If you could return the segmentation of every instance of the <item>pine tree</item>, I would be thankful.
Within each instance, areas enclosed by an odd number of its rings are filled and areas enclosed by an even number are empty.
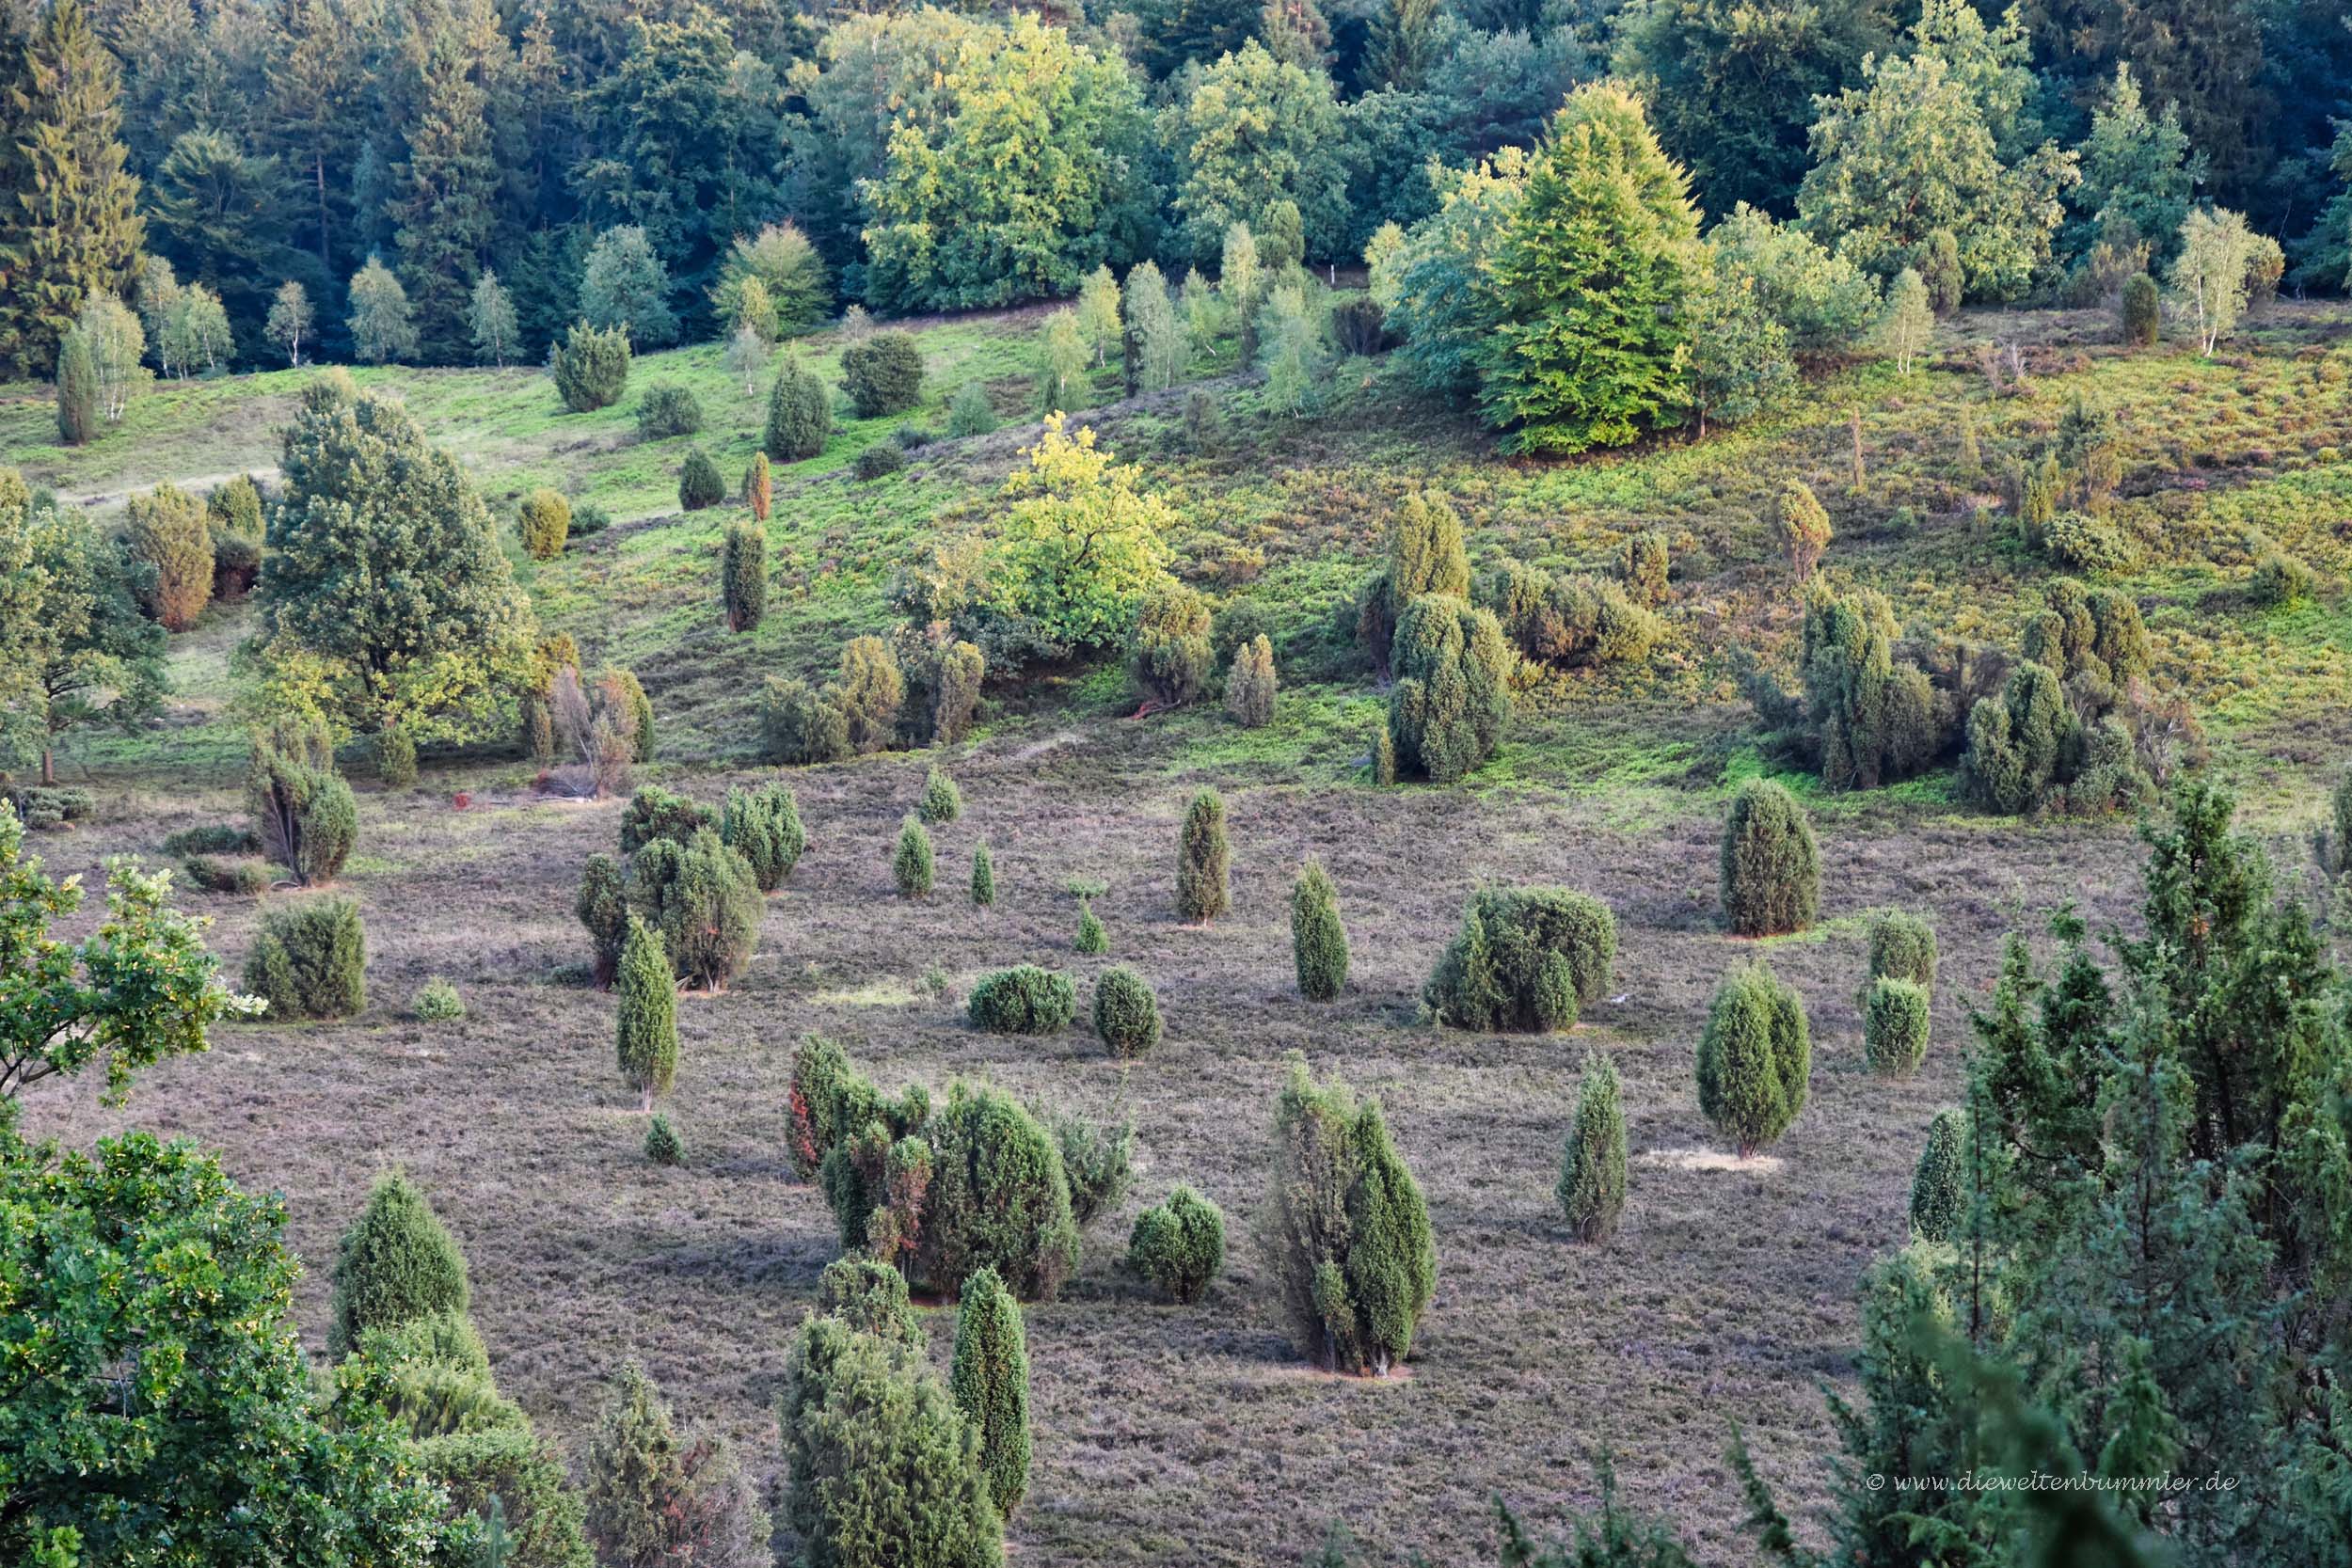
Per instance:
[[[469,1291],[465,1259],[421,1193],[403,1175],[395,1171],[378,1180],[361,1215],[343,1235],[334,1276],[330,1350],[339,1356],[357,1347],[363,1333],[375,1328],[395,1328],[439,1312],[463,1314],[469,1307]]]
[[[1348,938],[1337,907],[1335,885],[1320,862],[1310,857],[1295,881],[1290,900],[1295,974],[1301,994],[1311,1001],[1327,1002],[1335,999],[1345,988],[1350,959]]]
[[[993,906],[995,888],[992,853],[986,841],[982,840],[975,847],[970,882],[971,902],[977,907],[985,908]]]
[[[9,101],[0,105],[0,172],[9,176],[0,191],[0,372],[18,380],[43,379],[55,366],[60,341],[86,299],[100,293],[128,293],[145,238],[138,210],[139,180],[125,170],[126,150],[117,138],[121,123],[119,71],[80,0],[58,0],[40,9],[0,85]]]
[[[1820,856],[1809,822],[1802,808],[1785,787],[1771,780],[1750,779],[1740,788],[1727,816],[1722,845],[1720,873],[1722,901],[1729,929],[1740,936],[1777,935],[1807,928],[1819,913]]]
[[[722,588],[729,631],[739,632],[755,629],[764,618],[767,598],[766,539],[764,528],[758,521],[729,523],[723,540]]]
[[[1214,789],[1199,791],[1188,806],[1180,838],[1177,875],[1177,908],[1181,919],[1203,926],[1230,910],[1228,876],[1230,855],[1222,798]]]
[[[1556,1193],[1569,1226],[1582,1242],[1606,1242],[1614,1230],[1627,1196],[1627,1141],[1616,1070],[1611,1059],[1596,1052],[1587,1054],[1574,1123],[1566,1138]]]
[[[1029,1371],[1022,1310],[993,1267],[982,1267],[963,1280],[949,1387],[956,1403],[978,1437],[980,1471],[999,1517],[1009,1517],[1025,1495],[1031,1453],[1028,1404]]]
[[[1718,988],[1697,1052],[1696,1073],[1701,1111],[1735,1144],[1742,1160],[1780,1136],[1802,1111],[1808,1097],[1811,1057],[1808,1027],[1801,999],[1760,962],[1732,973]]]
[[[678,1053],[675,985],[660,936],[636,916],[631,915],[617,971],[618,1010],[616,1027],[616,1053],[623,1080],[640,1095],[641,1110],[649,1114],[656,1097],[667,1093],[674,1082]]]

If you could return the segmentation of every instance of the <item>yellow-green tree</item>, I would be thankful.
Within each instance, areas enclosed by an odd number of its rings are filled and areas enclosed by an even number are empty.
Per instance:
[[[1165,499],[1143,488],[1137,466],[1118,464],[1099,447],[1090,427],[1069,436],[1061,414],[1048,416],[1041,439],[1027,453],[1030,465],[1009,477],[1000,494],[1008,504],[991,542],[992,568],[986,576],[998,609],[1018,620],[1041,644],[1064,650],[1106,649],[1121,644],[1143,595],[1165,579],[1172,550],[1165,538],[1175,517]]]

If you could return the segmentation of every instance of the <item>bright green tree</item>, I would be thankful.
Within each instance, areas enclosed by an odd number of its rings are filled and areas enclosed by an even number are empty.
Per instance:
[[[998,494],[1005,506],[990,541],[987,589],[997,608],[1022,624],[1043,646],[1069,651],[1113,648],[1123,641],[1145,594],[1162,582],[1173,552],[1166,538],[1176,518],[1166,499],[1143,486],[1140,467],[1116,464],[1088,428],[1069,436],[1062,417],[1048,416],[1039,444],[1027,451],[1028,467],[1013,471]]]
[[[1180,96],[1160,112],[1157,127],[1161,141],[1174,151],[1176,183],[1172,198],[1179,245],[1196,264],[1206,265],[1220,256],[1230,226],[1239,221],[1263,233],[1275,205],[1288,200],[1301,216],[1306,255],[1320,258],[1335,254],[1343,243],[1347,217],[1341,117],[1328,76],[1277,58],[1254,39],[1182,80]]]
[[[518,348],[518,322],[512,296],[494,270],[485,269],[474,284],[469,296],[467,324],[476,361],[502,369]]]
[[[1677,422],[1684,404],[1689,326],[1679,310],[1702,263],[1686,175],[1659,148],[1637,97],[1616,85],[1581,87],[1551,119],[1544,145],[1530,164],[1525,190],[1494,253],[1488,282],[1494,325],[1476,351],[1482,412],[1514,451],[1571,452],[1630,442],[1648,430]]]
[[[1182,378],[1190,359],[1189,344],[1163,274],[1155,262],[1148,260],[1137,263],[1127,276],[1123,296],[1123,319],[1127,381],[1132,393],[1147,393],[1167,390]]]
[[[359,272],[351,278],[348,289],[349,314],[345,323],[360,359],[375,364],[413,358],[419,352],[420,338],[405,288],[379,258],[372,255]]]
[[[138,571],[122,546],[102,535],[86,514],[50,500],[37,501],[14,469],[0,469],[0,574],[11,586],[0,594],[0,616],[12,634],[0,641],[0,753],[38,758],[42,784],[56,784],[55,749],[74,730],[106,724],[131,729],[153,716],[166,688],[165,630],[143,611],[136,591]]]
[[[1989,28],[1966,0],[1927,0],[1908,54],[1887,53],[1864,62],[1864,83],[1824,99],[1811,134],[1814,161],[1797,198],[1802,220],[1814,236],[1876,277],[1891,277],[1906,265],[1926,270],[1926,249],[1939,231],[1955,236],[1967,296],[2005,301],[2023,294],[2050,264],[2055,233],[2064,214],[2061,198],[2078,180],[2075,157],[2048,142],[2031,150],[2008,146],[2008,139],[2029,121],[2023,113],[2033,85],[2025,33],[2015,20]]]

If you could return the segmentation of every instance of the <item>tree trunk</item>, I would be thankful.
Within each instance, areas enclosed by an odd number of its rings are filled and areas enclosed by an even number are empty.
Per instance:
[[[55,786],[56,780],[54,752],[50,747],[44,744],[40,755],[40,780],[43,786]]]

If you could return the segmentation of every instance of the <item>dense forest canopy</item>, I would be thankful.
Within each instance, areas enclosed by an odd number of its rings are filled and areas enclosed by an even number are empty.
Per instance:
[[[2176,230],[2131,204],[2170,170],[2172,214],[2192,200],[2236,212],[2285,245],[2293,284],[2341,289],[2352,220],[2352,22],[2332,0],[2033,0],[2004,12],[1987,2],[1557,0],[1539,6],[1486,0],[1142,0],[1045,12],[914,7],[834,12],[780,4],[510,0],[7,0],[0,4],[0,154],[14,198],[0,214],[0,363],[15,375],[49,373],[62,329],[92,285],[158,315],[157,287],[204,288],[192,363],[263,364],[290,352],[270,310],[297,283],[324,356],[485,362],[479,299],[486,277],[515,323],[497,357],[536,359],[574,319],[620,320],[614,292],[651,296],[635,347],[720,337],[762,232],[815,246],[802,277],[823,300],[891,315],[1068,295],[1096,265],[1215,266],[1229,224],[1243,221],[1312,265],[1354,265],[1384,223],[1408,228],[1439,209],[1447,183],[1503,149],[1534,146],[1570,88],[1613,75],[1639,92],[1664,154],[1685,167],[1704,224],[1748,206],[1836,246],[1899,199],[1961,234],[1971,294],[2007,299],[2058,289],[2123,214],[2161,254]],[[388,283],[400,284],[414,341],[361,325]],[[1870,232],[1849,243],[1884,278],[1918,235]],[[1928,146],[1949,150],[1949,168],[1909,167]],[[142,252],[172,269],[141,282]]]

